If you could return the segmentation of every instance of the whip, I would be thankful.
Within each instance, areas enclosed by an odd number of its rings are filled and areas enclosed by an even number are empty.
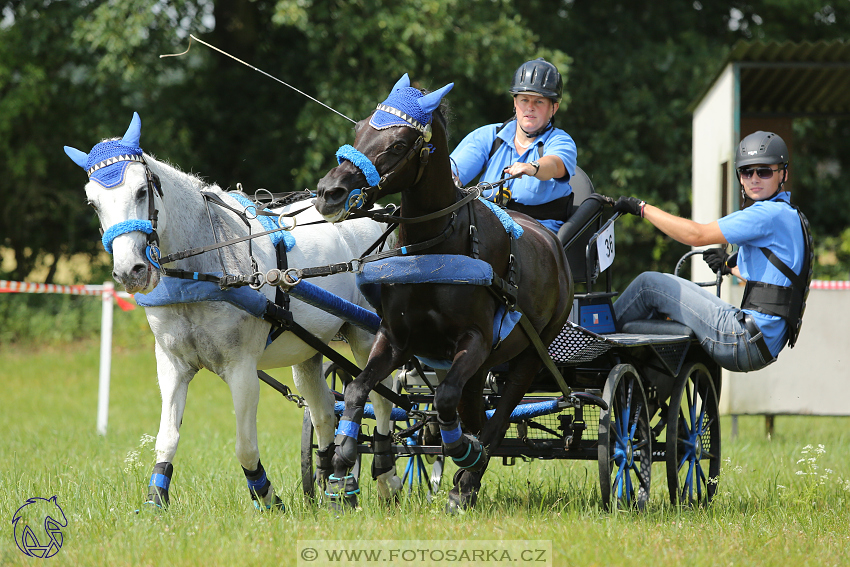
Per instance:
[[[192,44],[192,39],[244,65],[280,83],[313,101],[332,111],[338,115],[356,124],[356,121],[338,111],[324,103],[280,79],[210,44],[190,34],[190,39],[189,46],[183,53],[165,54],[158,56],[161,58],[182,56],[189,52]]]

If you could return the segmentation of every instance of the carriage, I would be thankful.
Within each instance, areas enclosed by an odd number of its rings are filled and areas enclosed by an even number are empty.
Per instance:
[[[617,215],[602,223],[605,202],[580,169],[571,181],[576,197],[572,213],[557,239],[527,216],[512,218],[470,190],[461,199],[450,177],[444,120],[437,107],[449,86],[426,95],[415,89],[414,101],[434,115],[434,131],[401,112],[406,128],[375,129],[384,139],[369,142],[370,157],[349,145],[339,149],[336,185],[320,184],[314,211],[342,226],[350,205],[368,210],[383,189],[403,190],[399,214],[362,214],[377,220],[422,222],[415,228],[400,229],[396,248],[372,255],[377,242],[351,261],[338,261],[368,247],[366,236],[382,234],[377,222],[348,230],[313,221],[300,234],[303,250],[283,238],[275,245],[261,237],[294,227],[292,202],[280,209],[275,195],[229,194],[154,160],[139,148],[140,122],[137,114],[123,139],[102,141],[88,154],[66,147],[66,153],[89,174],[88,199],[101,218],[104,246],[115,253],[114,272],[128,288],[162,296],[147,309],[156,344],[163,408],[148,503],[166,506],[188,383],[202,365],[223,377],[232,390],[237,417],[237,453],[256,507],[283,507],[260,462],[256,438],[257,376],[294,400],[292,392],[259,369],[293,364],[295,384],[307,400],[302,438],[302,474],[305,493],[337,483],[327,494],[349,503],[358,492],[359,454],[370,453],[384,464],[377,472],[379,491],[390,498],[400,482],[389,456],[410,455],[405,475],[410,483],[430,460],[430,486],[438,486],[448,438],[458,452],[449,455],[463,468],[449,497],[455,508],[473,505],[487,459],[501,457],[507,465],[519,458],[598,460],[604,506],[645,506],[649,493],[652,461],[665,460],[672,501],[705,504],[715,492],[720,463],[718,401],[720,372],[685,327],[667,321],[640,321],[618,334],[614,330],[610,268],[604,291],[594,291],[603,268],[594,243],[605,238]],[[406,317],[384,306],[380,318],[363,307],[369,282],[356,293],[350,273],[364,274],[367,261],[430,248],[425,259],[465,258],[468,234],[475,258],[472,268],[489,267],[479,279],[491,285],[456,285],[446,301],[443,283],[384,287],[423,290],[444,309],[454,309],[476,320],[478,330],[519,312],[519,332],[478,333],[478,339],[499,337],[497,347],[471,340],[466,346],[467,367],[477,380],[471,400],[483,431],[480,441],[463,429],[456,409],[469,388],[445,385],[458,376],[456,356],[448,371],[401,350],[374,364],[387,339],[379,333],[366,362],[370,334]],[[340,331],[352,341],[352,352],[364,371],[326,345]],[[322,383],[318,352],[335,361],[326,376],[336,390],[336,404]],[[433,212],[404,219],[405,202],[412,211],[410,193]],[[316,482],[315,450],[337,450],[322,457],[325,477]],[[274,262],[275,249],[292,247],[291,267]],[[416,329],[408,337],[440,341],[438,333]],[[371,435],[360,429],[361,418],[377,417]],[[331,276],[319,287],[303,280],[308,276]],[[420,297],[410,305],[426,308],[424,328],[432,309]],[[199,287],[214,288],[215,296],[197,297]],[[406,74],[393,90],[410,89]],[[530,235],[520,240],[511,221]],[[492,292],[511,309],[492,303]],[[229,331],[209,334],[211,324]],[[371,186],[349,192],[365,179]],[[472,282],[449,275],[452,284]],[[216,242],[198,247],[198,237]],[[394,372],[394,390],[384,380]],[[288,295],[300,300],[287,309]],[[374,164],[385,158],[380,176]],[[364,404],[371,390],[380,395]],[[523,286],[513,285],[521,270]],[[178,260],[180,268],[163,268]],[[565,279],[567,262],[573,277]]]
[[[649,320],[629,322],[621,332],[615,332],[611,268],[604,272],[604,289],[594,290],[601,280],[597,240],[612,235],[608,229],[616,220],[616,214],[603,223],[604,201],[598,198],[586,173],[579,168],[571,180],[575,199],[570,222],[560,234],[575,282],[583,286],[583,292],[575,294],[570,319],[547,349],[570,390],[601,397],[603,405],[567,403],[561,388],[543,368],[511,416],[511,425],[499,448],[490,457],[500,457],[503,465],[513,465],[516,459],[577,459],[598,461],[602,505],[643,509],[649,497],[652,462],[665,462],[670,501],[675,504],[708,505],[716,490],[720,466],[720,424],[719,419],[720,367],[701,349],[689,327],[671,321]],[[395,451],[408,489],[422,485],[431,498],[440,487],[444,460],[433,404],[434,389],[445,373],[414,361],[397,370],[394,386],[412,403],[414,410],[393,409]],[[313,453],[317,449],[310,419],[310,409],[306,407],[301,438],[302,478],[305,495],[315,496]],[[337,400],[336,415],[342,415],[345,386],[353,377],[335,363],[325,365],[325,374]],[[490,369],[485,390],[485,404],[492,415],[506,383],[505,366]],[[358,453],[372,454],[372,436],[363,432],[359,433]],[[683,255],[676,267],[677,274],[684,260],[700,251]],[[698,284],[705,286],[720,284],[718,280]]]

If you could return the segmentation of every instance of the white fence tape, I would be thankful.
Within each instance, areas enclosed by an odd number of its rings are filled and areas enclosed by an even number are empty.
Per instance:
[[[830,290],[850,290],[850,281],[845,280],[841,281],[812,280],[811,285],[811,289]]]
[[[132,296],[125,292],[115,291],[113,282],[106,282],[102,285],[62,285],[0,280],[0,293],[44,293],[101,296],[102,300],[102,318],[97,419],[97,432],[102,435],[106,435],[108,419],[109,392],[110,388],[113,314],[113,304],[117,303],[122,310],[127,311],[135,309],[135,304],[125,300]]]

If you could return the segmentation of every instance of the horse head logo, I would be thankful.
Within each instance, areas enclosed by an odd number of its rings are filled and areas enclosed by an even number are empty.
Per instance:
[[[54,556],[63,545],[63,535],[61,529],[67,527],[67,520],[62,509],[57,502],[57,495],[47,499],[37,497],[28,499],[15,513],[12,520],[16,544],[21,551],[28,556],[40,558],[48,558]],[[32,526],[43,526],[44,533],[36,533]]]

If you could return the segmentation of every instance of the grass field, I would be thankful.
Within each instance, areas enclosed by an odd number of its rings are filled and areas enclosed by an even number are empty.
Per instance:
[[[299,453],[302,412],[269,388],[263,387],[259,413],[259,439],[263,463],[287,506],[286,514],[257,513],[251,505],[241,469],[234,455],[234,418],[227,386],[213,375],[203,371],[191,384],[172,485],[172,505],[165,513],[137,512],[144,498],[153,461],[152,440],[159,423],[159,399],[151,340],[144,345],[116,348],[114,353],[108,436],[96,435],[98,344],[94,341],[58,347],[0,347],[0,432],[0,503],[5,527],[0,534],[0,565],[32,565],[44,560],[53,565],[321,565],[298,560],[298,540],[358,540],[363,547],[376,540],[542,540],[551,542],[554,565],[675,565],[702,566],[733,565],[850,566],[850,418],[778,417],[772,440],[765,439],[763,417],[741,417],[738,439],[729,439],[730,419],[723,418],[723,467],[718,495],[708,510],[675,509],[668,504],[663,463],[654,465],[651,501],[645,513],[607,513],[601,510],[596,463],[569,461],[518,462],[513,468],[492,463],[476,509],[460,517],[444,516],[445,490],[431,504],[420,494],[405,495],[396,506],[380,505],[371,480],[362,482],[361,510],[338,518],[304,501],[301,495]],[[61,551],[48,560],[29,559],[16,547],[11,521],[13,514],[29,498],[56,496],[68,520]],[[280,381],[291,383],[287,370],[272,372]]]

